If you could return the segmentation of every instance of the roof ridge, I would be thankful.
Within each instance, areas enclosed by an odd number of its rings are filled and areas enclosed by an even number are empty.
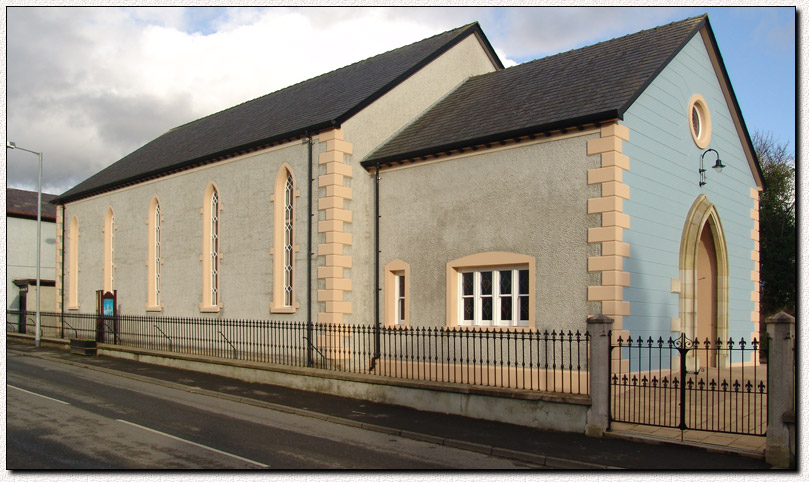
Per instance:
[[[300,81],[276,90],[242,102],[198,118],[171,128],[164,132],[161,136],[216,115],[238,108],[244,105],[267,97],[272,96],[307,83],[349,68],[369,62],[381,56],[390,54],[396,51],[404,49],[420,43],[428,41],[444,35],[453,34],[460,34],[473,27],[480,24],[476,21],[471,23],[442,32],[399,47],[394,48],[337,68]]]
[[[703,14],[680,20],[673,21],[666,24],[660,25],[653,27],[604,40],[594,44],[585,45],[577,48],[573,48],[568,50],[559,52],[539,58],[510,67],[504,70],[514,69],[523,66],[554,58],[563,55],[567,55],[571,53],[591,49],[609,43],[632,37],[634,37],[670,27],[676,24],[682,24],[699,19],[708,19],[708,14]],[[481,75],[488,75],[494,72]]]

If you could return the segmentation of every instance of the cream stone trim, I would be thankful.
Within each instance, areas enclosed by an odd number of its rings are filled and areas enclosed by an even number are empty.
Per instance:
[[[223,306],[222,302],[221,283],[221,262],[223,258],[222,254],[221,233],[221,213],[223,206],[221,192],[215,182],[212,181],[206,186],[203,197],[203,205],[201,210],[202,218],[202,252],[200,259],[202,262],[202,293],[200,305],[200,312],[208,313],[213,312],[219,312]],[[217,277],[217,304],[212,303],[211,296],[211,264],[210,260],[211,240],[211,201],[215,191],[217,194],[218,200],[217,205],[219,221],[218,224],[219,230],[218,237],[220,240],[218,253],[220,273]]]
[[[621,182],[613,181],[601,183],[602,192],[602,196],[607,197],[612,196],[616,196],[623,199],[630,199],[630,190],[629,186]]]
[[[317,291],[317,300],[321,307],[318,317],[318,323],[343,323],[344,315],[351,314],[353,309],[352,302],[346,299],[346,294],[352,290],[350,271],[353,265],[352,256],[343,250],[352,245],[353,239],[351,234],[344,232],[346,225],[353,223],[353,213],[349,202],[353,196],[353,189],[345,184],[353,178],[353,169],[346,158],[353,153],[353,145],[344,139],[344,132],[340,129],[332,129],[318,134],[318,142],[326,145],[326,150],[318,155],[318,165],[324,166],[326,174],[317,176],[318,188],[325,189],[325,196],[318,199],[318,211],[322,213],[322,218],[317,224],[317,232],[324,235],[326,242],[318,245],[317,255],[324,265],[317,267],[317,277],[325,281],[326,289]]]
[[[475,269],[490,268],[495,269],[500,266],[527,266],[529,273],[529,329],[535,328],[536,319],[535,314],[536,292],[536,260],[533,256],[515,253],[503,252],[483,252],[456,259],[447,263],[446,270],[446,297],[445,301],[446,311],[446,318],[445,322],[447,327],[454,327],[459,326],[458,320],[459,286],[459,269]],[[501,329],[510,330],[520,328],[525,329],[525,327],[497,327]]]
[[[272,232],[273,244],[269,251],[272,257],[272,298],[270,304],[270,312],[284,314],[295,313],[300,303],[296,300],[298,292],[294,289],[297,272],[294,256],[292,258],[293,273],[292,280],[292,301],[291,306],[285,306],[285,297],[284,276],[285,272],[284,259],[284,252],[285,230],[284,224],[285,216],[285,195],[287,176],[291,176],[293,181],[293,250],[298,253],[300,245],[294,244],[294,238],[296,238],[297,230],[294,219],[297,208],[297,198],[299,194],[297,179],[290,165],[285,162],[278,169],[273,186],[273,194],[269,197],[273,205],[273,228]]]
[[[411,302],[410,291],[410,265],[404,261],[396,259],[388,263],[384,266],[384,325],[388,327],[401,326],[406,327],[410,326],[410,306]],[[404,325],[397,325],[395,320],[397,300],[395,296],[396,292],[396,275],[404,275],[404,296],[405,300],[404,321]]]
[[[592,169],[587,172],[587,185],[601,185],[601,196],[588,199],[587,206],[587,214],[601,214],[601,227],[588,228],[588,243],[601,243],[601,255],[588,257],[587,271],[601,273],[601,285],[588,286],[588,301],[601,302],[601,312],[614,319],[613,329],[621,331],[623,316],[630,315],[630,303],[623,300],[623,288],[630,286],[630,274],[623,270],[623,259],[630,256],[630,244],[623,242],[623,229],[630,229],[630,217],[623,212],[623,200],[630,198],[630,188],[623,183],[623,172],[629,170],[630,158],[622,153],[623,142],[629,141],[629,130],[626,126],[613,122],[600,128],[600,138],[589,140],[586,147],[588,155],[601,155],[601,167]]]
[[[115,261],[114,257],[115,251],[114,245],[115,241],[115,217],[112,207],[108,207],[106,211],[104,225],[104,253],[103,276],[103,289],[105,293],[114,291],[114,281]]]
[[[750,298],[753,302],[753,309],[751,312],[751,320],[754,324],[754,331],[757,340],[760,336],[760,262],[760,229],[759,212],[760,208],[759,201],[760,191],[755,188],[750,188],[750,197],[753,201],[753,208],[751,211],[750,216],[753,226],[750,232],[750,237],[753,242],[753,249],[751,252],[751,258],[754,262],[749,279],[753,282]]]
[[[697,307],[696,278],[697,256],[700,236],[706,225],[710,227],[714,242],[717,266],[717,337],[726,340],[728,336],[729,300],[729,265],[727,247],[721,222],[715,207],[708,199],[705,194],[700,194],[697,198],[690,209],[685,221],[680,244],[680,317],[682,321],[682,330],[688,338],[693,338],[697,333],[696,320]]]
[[[79,267],[78,260],[80,231],[79,233],[79,225],[77,217],[74,214],[71,219],[69,230],[68,277],[68,309],[72,310],[76,310],[80,309],[78,293],[78,281]]]
[[[692,138],[697,146],[701,149],[706,149],[710,142],[712,131],[711,115],[704,97],[699,94],[694,94],[689,101],[687,113],[687,117],[689,128]],[[699,114],[701,128],[699,134],[694,129],[692,118],[692,110],[696,108]]]

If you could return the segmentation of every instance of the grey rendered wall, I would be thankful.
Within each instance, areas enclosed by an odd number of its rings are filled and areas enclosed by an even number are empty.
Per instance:
[[[306,233],[307,159],[306,146],[294,141],[280,149],[274,149],[182,173],[69,204],[65,214],[66,231],[74,213],[78,216],[80,233],[79,268],[80,312],[92,312],[95,308],[95,291],[103,287],[103,235],[104,215],[109,205],[114,209],[116,221],[116,286],[121,313],[145,314],[147,282],[147,220],[149,201],[157,194],[163,214],[162,316],[200,316],[202,229],[201,211],[204,188],[213,180],[218,186],[223,207],[221,218],[221,293],[224,307],[218,314],[205,316],[305,320],[306,286],[305,270],[307,247]],[[346,301],[353,301],[353,314],[345,319],[358,323],[372,323],[374,286],[373,225],[373,179],[359,164],[370,152],[468,77],[495,69],[476,38],[470,36],[341,126],[354,149],[349,161],[353,168],[353,178],[345,182],[355,191],[348,207],[353,212],[353,223],[346,223],[346,231],[354,234],[354,243],[344,253],[353,257],[352,277],[354,289],[347,294]],[[272,288],[272,259],[268,251],[272,245],[273,205],[269,200],[276,174],[284,161],[291,164],[300,192],[297,202],[295,239],[300,248],[296,255],[296,299],[301,305],[294,315],[269,313]],[[317,233],[317,221],[324,219],[324,213],[317,210],[317,199],[326,193],[314,183],[313,192],[313,252],[326,236]],[[316,268],[324,260],[315,258],[313,262],[313,320],[318,312],[316,290],[325,288],[316,277]],[[326,173],[324,167],[318,165],[318,155],[326,147],[316,142],[313,148],[313,179]],[[66,238],[65,253],[69,252],[69,242]],[[65,290],[70,286],[66,275]]]
[[[445,322],[446,264],[452,260],[479,252],[500,251],[531,255],[536,258],[536,327],[540,329],[583,329],[587,316],[599,313],[600,303],[587,303],[587,284],[599,284],[598,277],[587,272],[587,257],[599,255],[598,246],[587,244],[587,228],[601,225],[599,216],[587,214],[587,198],[599,195],[597,186],[587,186],[587,169],[598,167],[598,156],[586,156],[586,141],[598,135],[588,135],[523,146],[381,172],[380,213],[381,267],[395,258],[410,264],[411,282],[410,318],[412,326],[443,326]]]
[[[353,153],[351,159],[353,178],[350,183],[354,194],[349,208],[353,211],[353,221],[348,229],[353,233],[353,245],[344,252],[352,256],[353,264],[351,275],[354,288],[346,299],[353,302],[353,314],[345,319],[353,323],[369,324],[374,322],[374,293],[375,289],[374,268],[374,175],[361,167],[360,163],[374,150],[471,76],[494,71],[495,67],[485,52],[476,36],[470,36],[455,46],[344,124],[345,140],[353,144]]]
[[[270,200],[276,175],[284,162],[291,166],[300,194],[297,199],[295,241],[300,248],[295,257],[298,273],[305,274],[307,245],[306,183],[308,158],[305,144],[298,141],[283,146],[204,167],[68,204],[65,216],[67,229],[73,215],[78,217],[80,234],[79,249],[79,299],[81,312],[93,312],[95,308],[95,291],[103,287],[104,216],[108,205],[114,209],[116,224],[115,282],[121,314],[145,315],[147,283],[147,219],[150,202],[154,194],[158,196],[163,215],[162,230],[162,316],[201,316],[199,306],[202,294],[202,217],[201,212],[205,188],[212,180],[218,186],[222,206],[221,219],[221,272],[220,284],[223,308],[216,316],[226,318],[265,318],[296,320],[306,320],[306,278],[303,274],[295,278],[296,300],[301,304],[296,314],[269,314],[272,289],[272,259],[269,251],[272,244],[273,206]],[[69,252],[70,240],[66,240],[65,254]],[[314,146],[315,163],[318,148]],[[70,287],[66,275],[65,288]]]
[[[36,279],[36,250],[37,224],[36,220],[6,217],[6,249],[7,309],[19,309],[19,295],[17,287],[13,283],[13,279]],[[41,226],[40,279],[55,280],[56,235],[56,223],[42,221]],[[42,311],[45,311],[46,303],[55,304],[55,298],[46,300],[44,299],[51,290],[44,290],[40,300]],[[35,302],[27,304],[30,310],[35,310]],[[35,289],[31,288],[31,293],[35,293]]]

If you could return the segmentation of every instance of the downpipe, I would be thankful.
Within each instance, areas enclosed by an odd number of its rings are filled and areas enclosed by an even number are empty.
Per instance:
[[[312,350],[313,346],[312,335],[313,331],[312,316],[312,259],[313,255],[312,248],[313,212],[312,213],[313,180],[314,182],[312,165],[313,161],[312,140],[312,136],[307,131],[306,139],[308,154],[308,184],[307,199],[308,215],[307,231],[308,235],[307,242],[307,321],[306,329],[307,333],[307,367],[313,367],[313,357]]]
[[[375,185],[374,220],[375,258],[375,265],[374,314],[375,315],[374,332],[374,353],[370,363],[369,370],[373,371],[377,362],[380,358],[380,312],[379,307],[380,285],[380,278],[379,274],[380,270],[380,262],[379,221],[380,217],[379,210],[380,206],[379,195],[380,184],[379,163],[377,163],[375,170]]]

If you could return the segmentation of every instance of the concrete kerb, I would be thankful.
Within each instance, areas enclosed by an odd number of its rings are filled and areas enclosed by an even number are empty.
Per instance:
[[[667,445],[672,446],[699,447],[709,452],[731,455],[736,455],[758,459],[764,459],[764,454],[758,451],[727,447],[720,446],[694,441],[683,442],[664,437],[647,434],[638,434],[633,432],[619,431],[606,431],[603,436],[607,438],[619,439],[649,444]]]
[[[126,378],[164,387],[236,402],[243,403],[280,412],[313,418],[333,423],[435,444],[536,464],[551,468],[579,470],[623,469],[620,467],[608,466],[518,451],[465,441],[450,439],[351,420],[302,409],[272,403],[241,396],[237,396],[135,374],[64,359],[33,353],[31,356]]]

